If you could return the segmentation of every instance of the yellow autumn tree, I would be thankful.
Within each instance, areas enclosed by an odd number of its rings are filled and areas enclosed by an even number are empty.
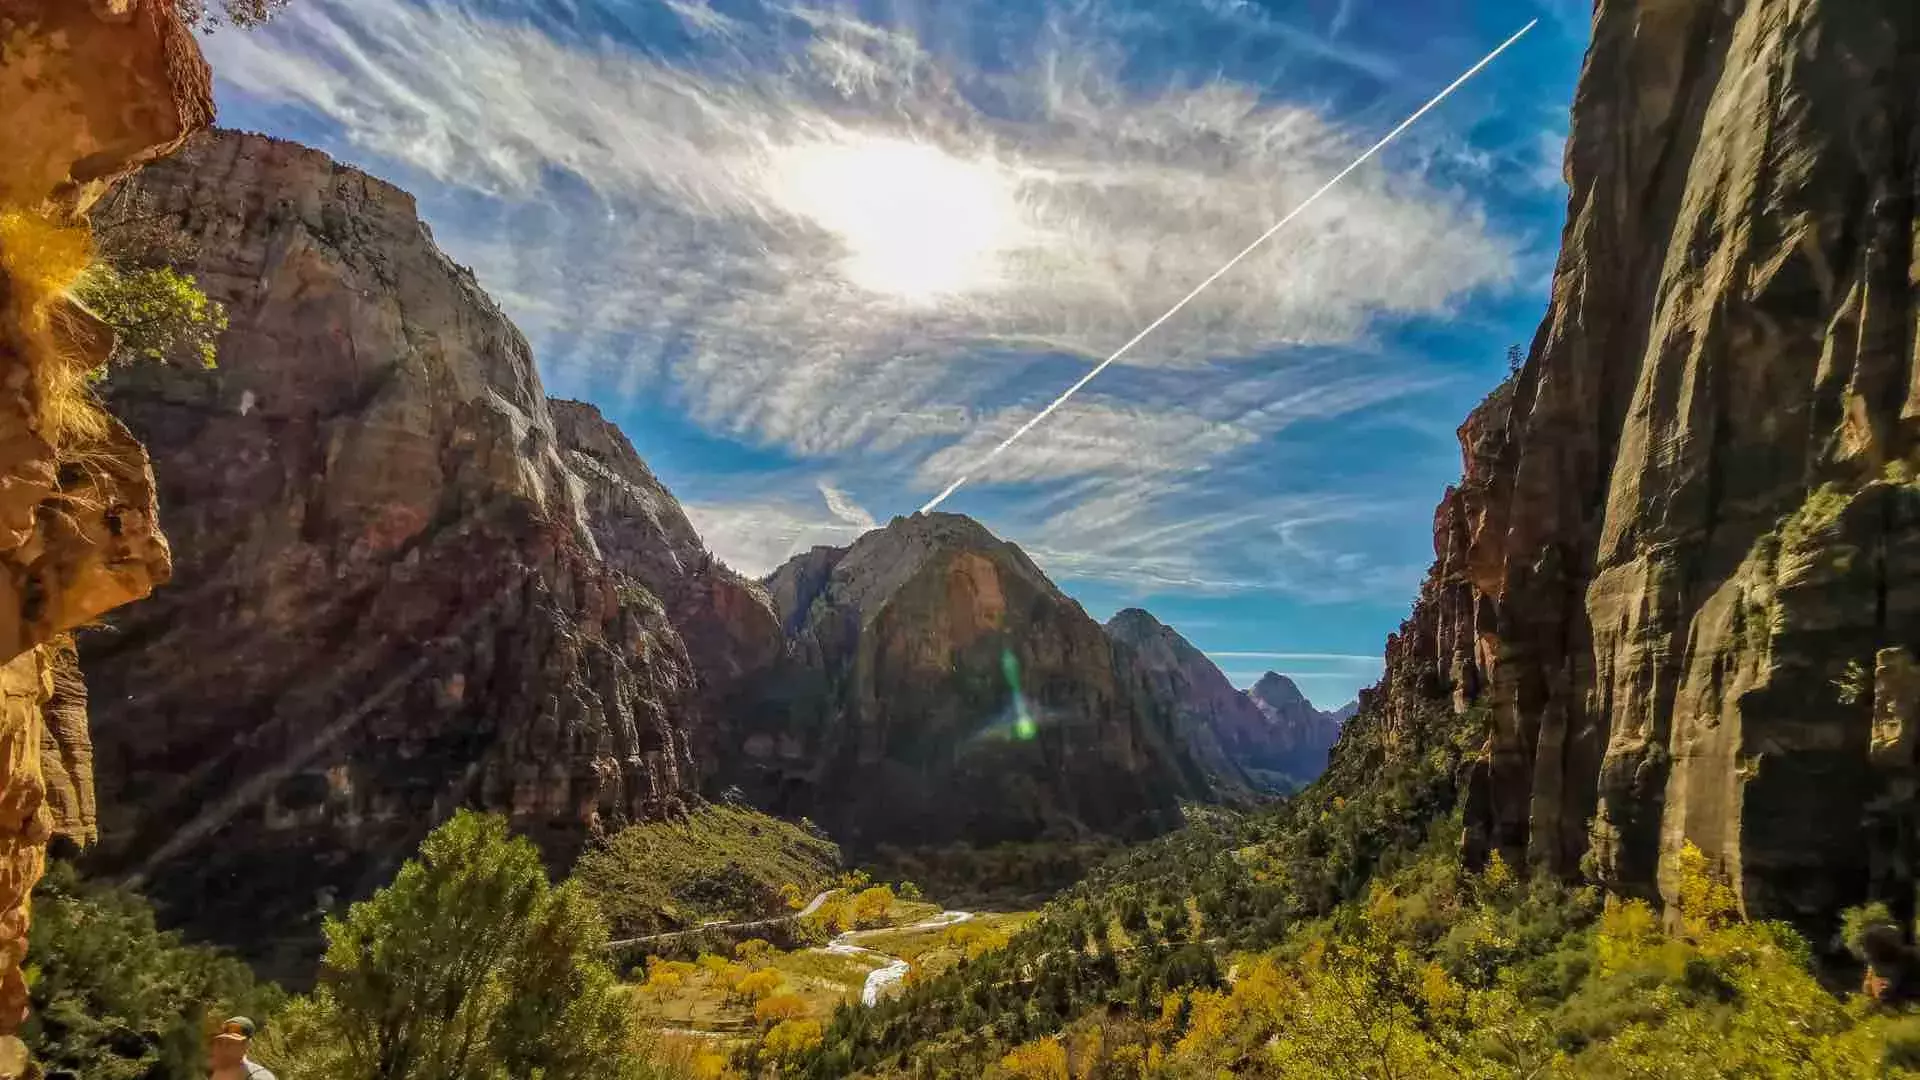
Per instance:
[[[777,1025],[782,1022],[799,1019],[805,1016],[807,1009],[805,1001],[797,995],[788,993],[768,996],[758,1001],[754,1009],[754,1017],[756,1022],[762,1025]]]
[[[1069,1070],[1067,1050],[1057,1037],[1047,1037],[1019,1046],[1002,1058],[999,1066],[1010,1080],[1072,1080]]]
[[[735,985],[736,994],[745,1000],[759,1001],[772,995],[779,989],[783,980],[779,972],[769,969],[760,969],[749,973],[738,980]]]
[[[818,1046],[822,1039],[822,1027],[817,1021],[796,1018],[781,1020],[768,1031],[762,1043],[762,1051],[777,1062],[784,1063],[794,1060]]]

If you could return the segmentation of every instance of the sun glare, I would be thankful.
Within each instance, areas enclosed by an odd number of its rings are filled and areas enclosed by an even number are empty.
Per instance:
[[[1000,283],[1002,257],[1023,242],[1026,232],[1013,176],[990,162],[963,160],[930,145],[890,138],[868,137],[785,147],[773,153],[770,192],[782,207],[834,234],[846,248],[843,275],[858,287],[911,303],[928,303],[947,296],[991,289]]]

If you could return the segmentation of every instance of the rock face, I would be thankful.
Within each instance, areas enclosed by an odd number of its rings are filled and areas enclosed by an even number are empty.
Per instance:
[[[554,400],[549,402],[559,443],[576,481],[586,520],[602,558],[612,568],[638,581],[663,602],[670,620],[688,650],[698,681],[698,714],[708,717],[724,716],[734,708],[734,698],[782,657],[784,635],[767,590],[714,560],[676,500],[656,478],[621,431],[588,403]],[[692,729],[696,760],[708,773],[713,769],[711,723]]]
[[[560,862],[597,830],[670,811],[697,785],[688,733],[697,723],[702,683],[674,616],[715,604],[686,626],[724,662],[755,663],[753,628],[773,634],[773,614],[753,589],[720,572],[698,573],[703,550],[678,507],[613,429],[588,407],[546,400],[525,341],[471,279],[436,250],[407,194],[305,148],[256,136],[220,133],[203,137],[136,178],[153,205],[198,242],[194,273],[232,318],[214,372],[155,367],[116,374],[109,399],[150,448],[180,555],[173,585],[82,642],[93,698],[102,866],[131,874],[190,932],[242,946],[270,972],[303,978],[321,911],[381,884],[430,827],[463,804],[502,812]]]
[[[8,140],[6,159],[0,166],[0,205],[46,208],[71,217],[80,216],[119,176],[173,151],[190,135],[209,126],[214,114],[210,72],[174,4],[161,0],[0,0],[0,101],[5,103]]]
[[[1269,777],[1268,786],[1294,790],[1314,780],[1327,768],[1329,751],[1339,739],[1342,723],[1353,714],[1354,705],[1332,713],[1318,710],[1288,677],[1269,671],[1246,694],[1266,722],[1265,736],[1247,756],[1247,767],[1258,775]]]
[[[65,632],[148,593],[169,576],[169,551],[155,524],[154,484],[145,453],[124,428],[86,403],[83,373],[106,361],[112,334],[65,296],[87,252],[84,213],[101,189],[140,162],[166,152],[212,116],[207,67],[170,3],[111,0],[88,4],[51,0],[0,1],[0,100],[7,108],[6,147],[0,158],[0,303],[0,1078],[27,1071],[24,1047],[13,1035],[26,1014],[27,992],[21,969],[26,947],[29,893],[43,871],[46,845],[56,827],[85,838],[91,813],[84,704]]]
[[[1315,709],[1288,678],[1270,672],[1250,691],[1240,692],[1201,651],[1149,613],[1137,608],[1120,611],[1106,626],[1108,634],[1129,653],[1128,660],[1143,672],[1155,696],[1171,709],[1196,761],[1226,785],[1284,794],[1310,782],[1326,767],[1328,751],[1339,736],[1339,718]]]
[[[1523,369],[1460,428],[1466,474],[1436,513],[1436,564],[1407,623],[1389,645],[1388,677],[1370,704],[1389,714],[1431,696],[1487,711],[1487,756],[1470,783],[1470,855],[1495,850],[1570,874],[1581,866],[1615,891],[1672,900],[1674,853],[1691,840],[1732,877],[1750,915],[1793,919],[1825,941],[1836,911],[1873,896],[1913,924],[1917,696],[1911,660],[1920,646],[1920,306],[1920,7],[1905,0],[1678,0],[1657,4],[1600,0],[1566,156],[1571,210],[1549,312]]]
[[[1163,829],[1178,821],[1178,800],[1212,794],[1213,781],[1193,757],[1140,669],[1128,663],[1100,626],[1054,587],[1023,553],[963,516],[915,514],[868,534],[847,549],[820,549],[794,558],[767,581],[790,635],[788,660],[762,685],[760,707],[739,710],[720,760],[750,796],[784,814],[812,816],[856,851],[882,844],[1013,841],[1094,831],[1123,835]]]
[[[1234,687],[1219,669],[1187,640],[1143,609],[1131,608],[1117,613],[1104,627],[1121,654],[1144,675],[1156,698],[1165,703],[1177,719],[1177,727],[1197,763],[1227,786],[1241,789],[1265,788],[1269,785],[1248,774],[1249,754],[1264,743],[1270,725],[1248,696]]]

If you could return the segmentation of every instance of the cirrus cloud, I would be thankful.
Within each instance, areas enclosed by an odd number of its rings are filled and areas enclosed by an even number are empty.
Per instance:
[[[671,391],[707,429],[812,456],[897,444],[902,434],[963,436],[956,422],[985,396],[1042,395],[1021,355],[1102,356],[1301,199],[1370,139],[1305,105],[1271,101],[1257,88],[1219,80],[1143,93],[1118,84],[1096,27],[1054,17],[1018,64],[987,73],[901,29],[872,25],[839,11],[789,5],[752,24],[688,0],[670,6],[689,35],[718,44],[670,58],[609,40],[481,14],[471,6],[363,0],[309,0],[264,32],[212,40],[221,77],[248,97],[326,117],[362,152],[483,197],[436,230],[529,327],[556,383],[610,385],[627,394]],[[1153,366],[1228,362],[1289,346],[1355,342],[1377,318],[1446,314],[1476,293],[1510,284],[1517,252],[1469,198],[1412,173],[1365,169],[1141,348],[1132,363]],[[942,205],[975,206],[969,219],[935,230],[923,206],[889,207],[886,177],[863,177],[861,169],[900,170],[901,188],[946,185]],[[887,291],[904,270],[928,277],[928,290]],[[976,365],[981,349],[997,350],[1001,363]],[[913,271],[917,243],[929,264]]]

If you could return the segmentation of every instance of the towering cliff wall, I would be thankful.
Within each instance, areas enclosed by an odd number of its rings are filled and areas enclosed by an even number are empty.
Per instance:
[[[106,362],[112,334],[66,295],[89,255],[84,216],[103,189],[134,166],[171,150],[213,116],[208,71],[171,3],[154,0],[0,0],[0,100],[6,107],[6,135],[0,154],[0,1077],[22,1076],[29,1067],[16,1032],[28,1005],[23,972],[31,890],[42,874],[46,845],[55,828],[85,839],[92,814],[85,705],[66,632],[146,593],[169,577],[169,548],[156,529],[154,487],[145,452],[121,425],[92,406],[83,391],[85,372]]]
[[[108,398],[150,449],[179,555],[172,586],[82,640],[93,706],[102,866],[140,878],[171,915],[199,934],[244,945],[271,970],[302,973],[321,913],[382,883],[427,830],[461,804],[503,812],[561,863],[597,830],[670,811],[697,786],[689,735],[699,720],[700,678],[673,616],[730,587],[748,615],[757,595],[725,574],[710,573],[702,593],[684,581],[705,555],[673,500],[597,413],[545,399],[527,344],[466,272],[438,252],[406,193],[302,147],[257,136],[215,132],[141,173],[133,183],[194,242],[190,270],[231,313],[216,371],[155,367],[116,373]],[[692,625],[720,639],[727,624],[716,617]],[[759,599],[760,626],[773,633],[771,610]]]
[[[1673,857],[1686,840],[1701,846],[1737,883],[1748,912],[1822,928],[1839,908],[1872,895],[1913,911],[1917,652],[1920,648],[1920,318],[1915,203],[1920,200],[1920,8],[1906,0],[1600,0],[1566,156],[1571,208],[1549,312],[1522,371],[1462,425],[1465,476],[1436,513],[1436,564],[1410,619],[1389,645],[1388,676],[1368,704],[1392,718],[1425,697],[1487,710],[1486,758],[1470,780],[1470,848],[1591,876],[1622,893],[1673,898]]]

